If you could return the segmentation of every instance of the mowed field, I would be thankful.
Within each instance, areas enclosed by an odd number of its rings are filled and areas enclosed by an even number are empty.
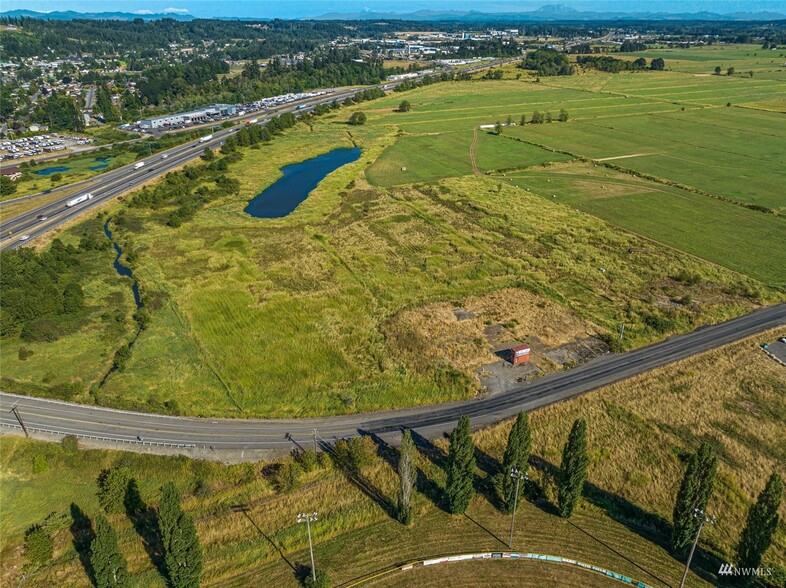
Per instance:
[[[530,414],[533,438],[530,466],[531,488],[517,515],[514,549],[572,558],[618,572],[658,588],[678,586],[684,564],[667,551],[671,511],[687,455],[706,439],[719,456],[719,476],[707,510],[717,516],[717,523],[704,529],[687,587],[715,587],[720,563],[730,562],[750,503],[786,457],[786,441],[781,433],[786,420],[782,367],[762,353],[757,346],[784,333],[781,328]],[[28,583],[43,586],[89,586],[89,580],[75,547],[71,528],[73,512],[93,519],[99,512],[95,481],[102,469],[119,465],[130,467],[146,503],[157,505],[162,483],[173,480],[184,495],[184,508],[195,517],[204,555],[204,586],[299,586],[293,567],[309,563],[306,529],[296,523],[296,513],[317,510],[320,519],[312,526],[317,566],[327,570],[337,587],[401,562],[434,555],[505,550],[511,518],[499,512],[489,480],[498,473],[510,425],[510,421],[475,433],[478,461],[476,476],[479,492],[464,517],[444,513],[440,496],[445,484],[446,439],[420,442],[413,526],[403,527],[388,515],[397,493],[396,450],[383,446],[362,473],[365,491],[330,466],[302,474],[300,487],[284,491],[275,485],[276,464],[264,463],[230,466],[183,458],[101,451],[67,454],[59,445],[6,436],[0,439],[0,488],[4,506],[0,529],[0,585],[17,585],[21,576],[23,530],[52,514],[47,523],[55,537],[55,558],[52,564],[28,570]],[[382,575],[368,585],[380,587],[427,586],[613,586],[602,575],[556,564],[521,561],[450,564]],[[578,417],[587,419],[590,468],[583,503],[570,520],[555,515],[555,472],[571,423]],[[137,587],[163,588],[166,583],[151,561],[142,538],[124,513],[110,516]],[[781,505],[781,522],[762,564],[786,575],[786,508]]]
[[[786,119],[779,111],[786,102],[786,81],[756,76],[698,75],[681,63],[679,67],[669,68],[669,52],[662,52],[670,71],[611,74],[589,71],[574,76],[543,78],[535,84],[530,76],[493,82],[479,80],[467,85],[445,84],[414,91],[409,98],[414,110],[408,113],[393,112],[397,96],[368,114],[376,123],[393,125],[402,135],[366,172],[373,184],[386,186],[432,178],[467,171],[472,137],[468,129],[510,119],[517,125],[503,128],[503,137],[519,139],[524,145],[541,151],[519,153],[520,146],[510,140],[505,166],[492,164],[482,156],[498,138],[489,131],[480,131],[475,149],[480,172],[519,166],[519,172],[507,168],[501,178],[547,198],[556,198],[634,232],[752,276],[767,283],[782,286],[786,283],[786,264],[780,252],[786,249],[786,199],[782,187],[786,181]],[[726,59],[739,61],[737,69],[748,65],[748,47],[734,49],[729,46],[680,52],[683,61],[693,56],[703,68],[720,54]],[[572,157],[598,162],[594,170],[576,167],[576,174],[600,173],[604,182],[565,182],[571,171],[547,163],[561,163]],[[570,122],[519,126],[522,113],[530,120],[533,111],[551,112],[554,119],[562,108],[569,112]],[[600,166],[620,168],[622,173],[604,173]],[[429,149],[411,149],[426,139]],[[771,210],[774,214],[748,209],[746,205]]]

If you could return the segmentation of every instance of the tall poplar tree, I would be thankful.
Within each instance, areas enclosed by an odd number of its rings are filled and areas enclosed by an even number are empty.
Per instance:
[[[558,487],[558,509],[562,517],[570,517],[581,498],[584,484],[586,480],[589,461],[587,450],[586,431],[586,420],[577,418],[573,425],[567,442],[564,448]]]
[[[470,434],[470,423],[468,415],[462,415],[451,435],[447,467],[447,479],[446,496],[448,509],[451,514],[461,514],[465,512],[474,494],[474,473],[475,467],[474,444]]]
[[[407,525],[411,523],[412,519],[412,496],[417,475],[416,462],[416,448],[409,429],[406,428],[402,436],[398,466],[399,481],[400,481],[398,500],[397,515],[398,520],[403,524]]]
[[[691,544],[698,529],[700,522],[694,515],[696,510],[705,511],[707,504],[712,493],[717,471],[717,459],[709,443],[703,442],[697,453],[690,458],[677,496],[673,513],[672,548],[675,553],[682,553]]]
[[[96,533],[90,548],[90,560],[94,573],[96,588],[125,588],[130,586],[130,578],[128,572],[126,559],[120,551],[115,530],[102,514],[98,514],[96,518]]]
[[[773,536],[779,522],[778,510],[784,493],[784,485],[778,473],[772,473],[765,487],[759,495],[756,503],[749,508],[746,525],[742,532],[737,548],[737,566],[741,568],[756,568],[760,567],[763,556],[771,544]]]
[[[162,488],[162,496],[159,508],[159,524],[163,542],[165,559],[168,577],[172,588],[199,588],[202,563],[202,555],[193,518],[184,512],[181,507],[179,494],[173,482],[169,482]]]
[[[500,484],[503,504],[506,512],[510,513],[517,502],[516,492],[516,481],[510,475],[514,468],[523,475],[527,472],[531,443],[531,433],[528,416],[525,412],[520,412],[509,433],[506,449],[503,456],[501,478]],[[523,491],[523,486],[519,483],[519,492]]]

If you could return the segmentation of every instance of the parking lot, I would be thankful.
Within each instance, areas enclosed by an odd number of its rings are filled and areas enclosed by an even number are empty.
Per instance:
[[[93,139],[86,137],[76,137],[64,135],[56,133],[51,133],[29,137],[25,137],[17,139],[0,141],[0,161],[20,159],[24,157],[34,156],[49,153],[54,153],[78,146],[91,144]]]

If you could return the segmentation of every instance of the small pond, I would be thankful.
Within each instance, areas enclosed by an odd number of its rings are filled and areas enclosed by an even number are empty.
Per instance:
[[[95,165],[90,166],[87,168],[91,171],[95,171],[106,168],[108,167],[110,158],[95,158]]]
[[[37,175],[48,176],[55,173],[61,173],[69,171],[72,168],[65,166],[57,166],[55,167],[51,167],[35,171]]]
[[[353,148],[339,148],[317,157],[281,168],[283,176],[249,202],[244,211],[255,218],[281,218],[292,212],[326,176],[342,166],[355,161],[360,157],[361,151],[359,147]]]

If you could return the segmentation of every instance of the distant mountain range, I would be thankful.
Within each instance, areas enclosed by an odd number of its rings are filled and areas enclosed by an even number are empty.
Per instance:
[[[196,19],[193,15],[175,12],[167,13],[135,13],[115,12],[85,13],[70,11],[39,12],[23,9],[0,12],[0,17],[4,17],[21,18],[21,17],[42,19],[47,20],[73,20],[77,19],[98,20],[132,20],[140,18],[146,20],[156,20],[168,18],[180,21],[190,21]]]
[[[479,22],[528,21],[536,22],[551,21],[618,21],[623,20],[672,21],[766,21],[786,19],[786,14],[771,12],[746,13],[742,12],[727,14],[708,12],[683,13],[649,12],[598,12],[580,11],[565,5],[546,5],[536,10],[527,12],[486,13],[477,11],[445,11],[423,10],[409,13],[379,12],[368,11],[351,13],[342,13],[334,12],[311,18],[315,20],[393,20],[397,19],[416,21],[446,21],[475,23]]]
[[[366,11],[349,13],[332,12],[318,16],[305,18],[304,20],[398,20],[421,21],[447,21],[472,23],[495,22],[524,22],[565,21],[578,22],[601,21],[759,21],[786,20],[786,14],[774,12],[739,12],[727,14],[708,12],[683,13],[651,12],[598,12],[580,11],[564,5],[546,5],[536,10],[527,12],[487,13],[476,11],[446,11],[424,10],[407,13]],[[181,21],[190,21],[198,18],[190,14],[178,12],[152,13],[103,12],[99,13],[83,13],[72,11],[37,12],[29,10],[19,9],[0,13],[0,17],[25,17],[51,20],[98,19],[131,20],[135,19],[154,20],[169,18]],[[216,17],[225,20],[263,21],[270,18],[240,17],[236,18]]]

